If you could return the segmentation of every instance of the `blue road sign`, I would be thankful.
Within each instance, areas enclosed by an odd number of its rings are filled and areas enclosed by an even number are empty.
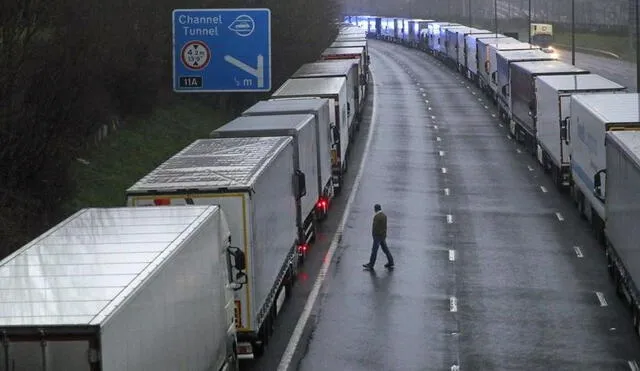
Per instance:
[[[269,9],[175,9],[173,13],[173,86],[175,92],[262,92],[271,90],[271,30]]]

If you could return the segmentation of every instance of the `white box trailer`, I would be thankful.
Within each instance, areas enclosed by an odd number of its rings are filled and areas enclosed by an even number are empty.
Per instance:
[[[500,117],[504,122],[508,123],[511,117],[510,65],[512,63],[527,61],[549,61],[556,60],[556,58],[538,49],[534,50],[502,50],[496,51],[497,79],[497,87],[496,85],[498,106]]]
[[[318,177],[317,175],[317,184],[320,194],[316,209],[319,219],[324,219],[327,215],[330,204],[334,196],[334,190],[331,169],[331,128],[333,125],[330,118],[331,108],[331,103],[329,99],[323,98],[282,98],[280,99],[272,99],[264,101],[260,101],[242,113],[243,116],[287,115],[306,114],[313,114],[315,121]]]
[[[358,71],[359,81],[356,81],[356,87],[360,81],[361,82],[365,82],[365,76],[368,72],[367,65],[368,65],[366,56],[365,47],[341,47],[337,48],[329,47],[322,52],[319,59],[322,61],[349,60],[357,61],[358,65]]]
[[[537,107],[536,114],[536,131],[537,157],[539,162],[545,170],[550,171],[555,184],[560,188],[570,186],[570,160],[569,155],[570,139],[567,133],[567,122],[571,115],[570,104],[572,94],[605,93],[625,92],[625,87],[596,74],[588,74],[586,75],[550,75],[538,76],[535,81],[535,99]]]
[[[441,27],[450,26],[461,26],[460,24],[447,22],[435,22],[427,24],[427,34],[428,38],[427,45],[428,50],[434,55],[438,55],[440,53],[446,53],[446,50],[443,46],[441,49],[441,45],[444,46],[444,40],[446,36],[442,36]],[[443,39],[442,44],[440,41],[441,35]]]
[[[343,176],[346,171],[348,162],[348,154],[352,124],[355,115],[347,108],[356,106],[354,101],[349,101],[347,90],[347,85],[346,78],[342,77],[328,77],[326,78],[303,78],[289,79],[277,90],[272,94],[272,98],[285,98],[318,97],[330,99],[333,108],[331,111],[331,120],[335,125],[332,129],[332,165],[333,183],[338,192],[340,191],[343,183]]]
[[[570,143],[570,160],[572,183],[572,193],[581,213],[591,222],[597,237],[603,241],[605,213],[604,203],[594,195],[594,176],[606,169],[605,136],[607,131],[620,130],[640,130],[640,120],[639,109],[640,95],[636,93],[594,93],[590,94],[573,94],[570,102],[571,117],[568,123]]]
[[[127,190],[127,204],[132,207],[175,205],[219,205],[226,215],[234,245],[239,246],[246,258],[246,284],[235,293],[236,326],[238,331],[238,358],[251,359],[262,354],[264,342],[271,333],[271,326],[288,295],[298,268],[298,255],[295,244],[297,237],[295,197],[294,185],[293,142],[292,137],[264,137],[260,138],[237,138],[201,139],[194,142],[142,178]]]
[[[497,102],[496,98],[498,82],[497,71],[497,51],[504,50],[531,50],[531,44],[521,42],[513,38],[508,37],[506,38],[490,38],[477,40],[477,66],[478,86]]]
[[[456,31],[457,39],[457,55],[456,57],[457,71],[466,76],[467,76],[467,55],[470,51],[468,49],[467,40],[467,36],[472,35],[491,35],[496,36],[497,34],[487,30],[474,28],[470,28],[465,30],[460,30],[460,29]],[[474,61],[473,62],[475,65],[475,47],[471,52],[473,56]]]
[[[290,115],[240,116],[210,133],[210,137],[215,138],[271,137],[291,137],[293,141],[293,171],[302,182],[300,186],[301,190],[296,196],[296,223],[298,230],[298,245],[309,245],[316,234],[315,217],[316,205],[320,197],[323,188],[319,188],[317,182],[319,172],[318,165],[318,150],[314,115],[309,114]],[[303,257],[306,249],[302,248]]]
[[[478,76],[479,56],[479,39],[494,41],[497,40],[509,39],[514,40],[502,34],[488,33],[475,33],[465,35],[465,68],[466,66],[465,75],[470,80],[476,81]]]
[[[234,314],[229,269],[243,259],[231,259],[230,232],[223,212],[217,206],[201,207],[83,209],[72,215],[0,262],[0,280],[2,284],[0,327],[4,346],[0,347],[0,366],[3,370],[26,371],[42,370],[113,371],[129,370],[156,371],[227,369],[236,371]]]
[[[443,47],[442,54],[444,60],[453,66],[457,65],[458,51],[458,38],[457,34],[459,30],[463,32],[471,30],[468,26],[459,25],[457,26],[445,26],[441,27],[441,40],[440,38],[441,47]]]
[[[359,130],[362,114],[365,104],[365,99],[367,91],[367,80],[366,75],[360,75],[359,66],[356,60],[346,59],[348,60],[328,60],[308,63],[304,64],[290,77],[291,79],[306,78],[346,77],[347,81],[347,88],[348,102],[353,101],[355,113],[354,121],[356,122],[355,127],[355,131]],[[349,115],[352,108],[349,103],[347,103],[347,110]],[[354,132],[351,132],[352,137]]]
[[[640,219],[640,199],[637,194],[640,187],[640,132],[634,131],[611,131],[606,134],[605,144],[606,152],[606,185],[603,184],[595,191],[605,198],[606,222],[606,252],[609,271],[618,289],[630,304],[636,334],[640,334],[640,243],[640,229],[637,224]]]

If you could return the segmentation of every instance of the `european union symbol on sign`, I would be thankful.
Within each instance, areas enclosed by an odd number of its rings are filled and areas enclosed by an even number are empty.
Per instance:
[[[270,9],[175,9],[173,13],[173,87],[175,92],[262,92],[271,90],[271,42]]]

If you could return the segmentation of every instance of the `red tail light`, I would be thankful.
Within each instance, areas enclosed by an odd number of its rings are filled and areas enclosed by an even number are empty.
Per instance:
[[[154,204],[157,206],[167,206],[171,204],[171,200],[168,198],[156,198],[158,199],[154,199]]]
[[[322,211],[325,211],[328,207],[328,201],[325,199],[322,198],[318,200],[316,204],[316,208]]]
[[[298,245],[298,252],[301,253],[305,253],[307,251],[308,247],[308,245],[306,244],[300,244],[302,245]]]

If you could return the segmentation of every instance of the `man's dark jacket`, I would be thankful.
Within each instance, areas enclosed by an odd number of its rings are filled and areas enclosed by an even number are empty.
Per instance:
[[[376,213],[373,219],[372,232],[373,237],[386,238],[387,230],[387,218],[385,214],[381,211]]]

